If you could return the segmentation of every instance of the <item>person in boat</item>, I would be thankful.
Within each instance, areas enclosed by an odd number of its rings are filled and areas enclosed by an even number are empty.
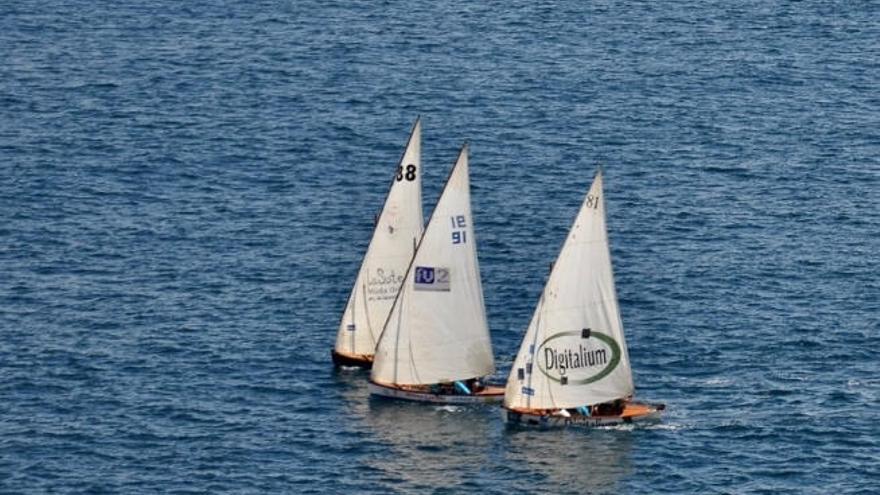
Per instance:
[[[433,384],[429,386],[430,393],[437,395],[466,395],[456,384],[456,382],[440,382],[442,383]],[[475,390],[474,383],[476,379],[472,379],[462,382],[457,382],[461,385],[465,385],[473,394]]]
[[[594,406],[595,411],[595,415],[600,416],[607,416],[612,414],[612,407],[611,403],[601,403]]]
[[[568,408],[568,412],[573,415],[578,415],[588,417],[590,417],[592,414],[591,406],[585,405],[586,406],[581,406],[574,408]]]
[[[594,415],[603,416],[618,416],[623,413],[625,406],[625,401],[622,399],[617,399],[611,402],[603,403],[593,406]]]
[[[452,382],[444,382],[440,384],[440,393],[444,395],[454,395],[456,392],[456,388]]]
[[[477,393],[485,388],[479,378],[473,378],[467,380],[464,382],[473,395]]]
[[[431,393],[437,395],[470,395],[475,394],[485,388],[479,378],[473,378],[468,380],[453,382],[442,382],[428,386]],[[462,384],[466,389],[467,391],[461,388]]]

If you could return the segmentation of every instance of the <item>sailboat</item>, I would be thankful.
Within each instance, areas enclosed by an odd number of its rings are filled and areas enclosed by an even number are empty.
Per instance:
[[[573,424],[590,426],[618,424],[658,418],[665,405],[640,403],[631,400],[635,388],[616,295],[605,218],[602,172],[598,171],[551,271],[508,377],[503,407],[503,415],[508,423],[529,425],[556,426]]]
[[[335,346],[331,353],[334,365],[371,368],[376,343],[403,281],[405,272],[415,250],[415,246],[423,231],[423,220],[421,189],[421,123],[418,117],[413,126],[406,148],[397,166],[381,213],[377,216],[371,240],[364,256],[339,324]]]
[[[446,403],[497,402],[501,400],[505,388],[486,384],[483,378],[495,371],[480,277],[470,200],[468,149],[466,143],[462,148],[416,250],[378,342],[368,387],[372,395],[399,399]]]

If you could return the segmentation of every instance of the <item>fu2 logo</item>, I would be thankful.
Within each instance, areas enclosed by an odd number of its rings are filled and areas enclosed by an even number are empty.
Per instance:
[[[405,169],[402,165],[398,166],[396,177],[396,181],[400,182],[400,181],[404,180],[411,181],[415,180],[416,176],[416,166],[413,164],[408,164]]]

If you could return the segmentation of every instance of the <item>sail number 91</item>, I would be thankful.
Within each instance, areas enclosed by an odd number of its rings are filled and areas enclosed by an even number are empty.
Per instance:
[[[452,240],[452,244],[462,244],[467,242],[466,231],[467,224],[466,223],[466,217],[463,215],[450,216],[451,225],[453,230],[451,234]]]
[[[416,166],[413,164],[409,164],[404,168],[402,165],[398,166],[396,177],[396,181],[400,181],[404,180],[411,181],[415,180],[416,176]]]

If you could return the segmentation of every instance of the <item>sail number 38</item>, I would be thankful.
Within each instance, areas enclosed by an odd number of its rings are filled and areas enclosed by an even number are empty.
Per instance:
[[[396,181],[400,181],[404,180],[411,181],[415,180],[416,176],[416,166],[413,164],[409,164],[404,168],[402,165],[398,166],[396,177]]]

